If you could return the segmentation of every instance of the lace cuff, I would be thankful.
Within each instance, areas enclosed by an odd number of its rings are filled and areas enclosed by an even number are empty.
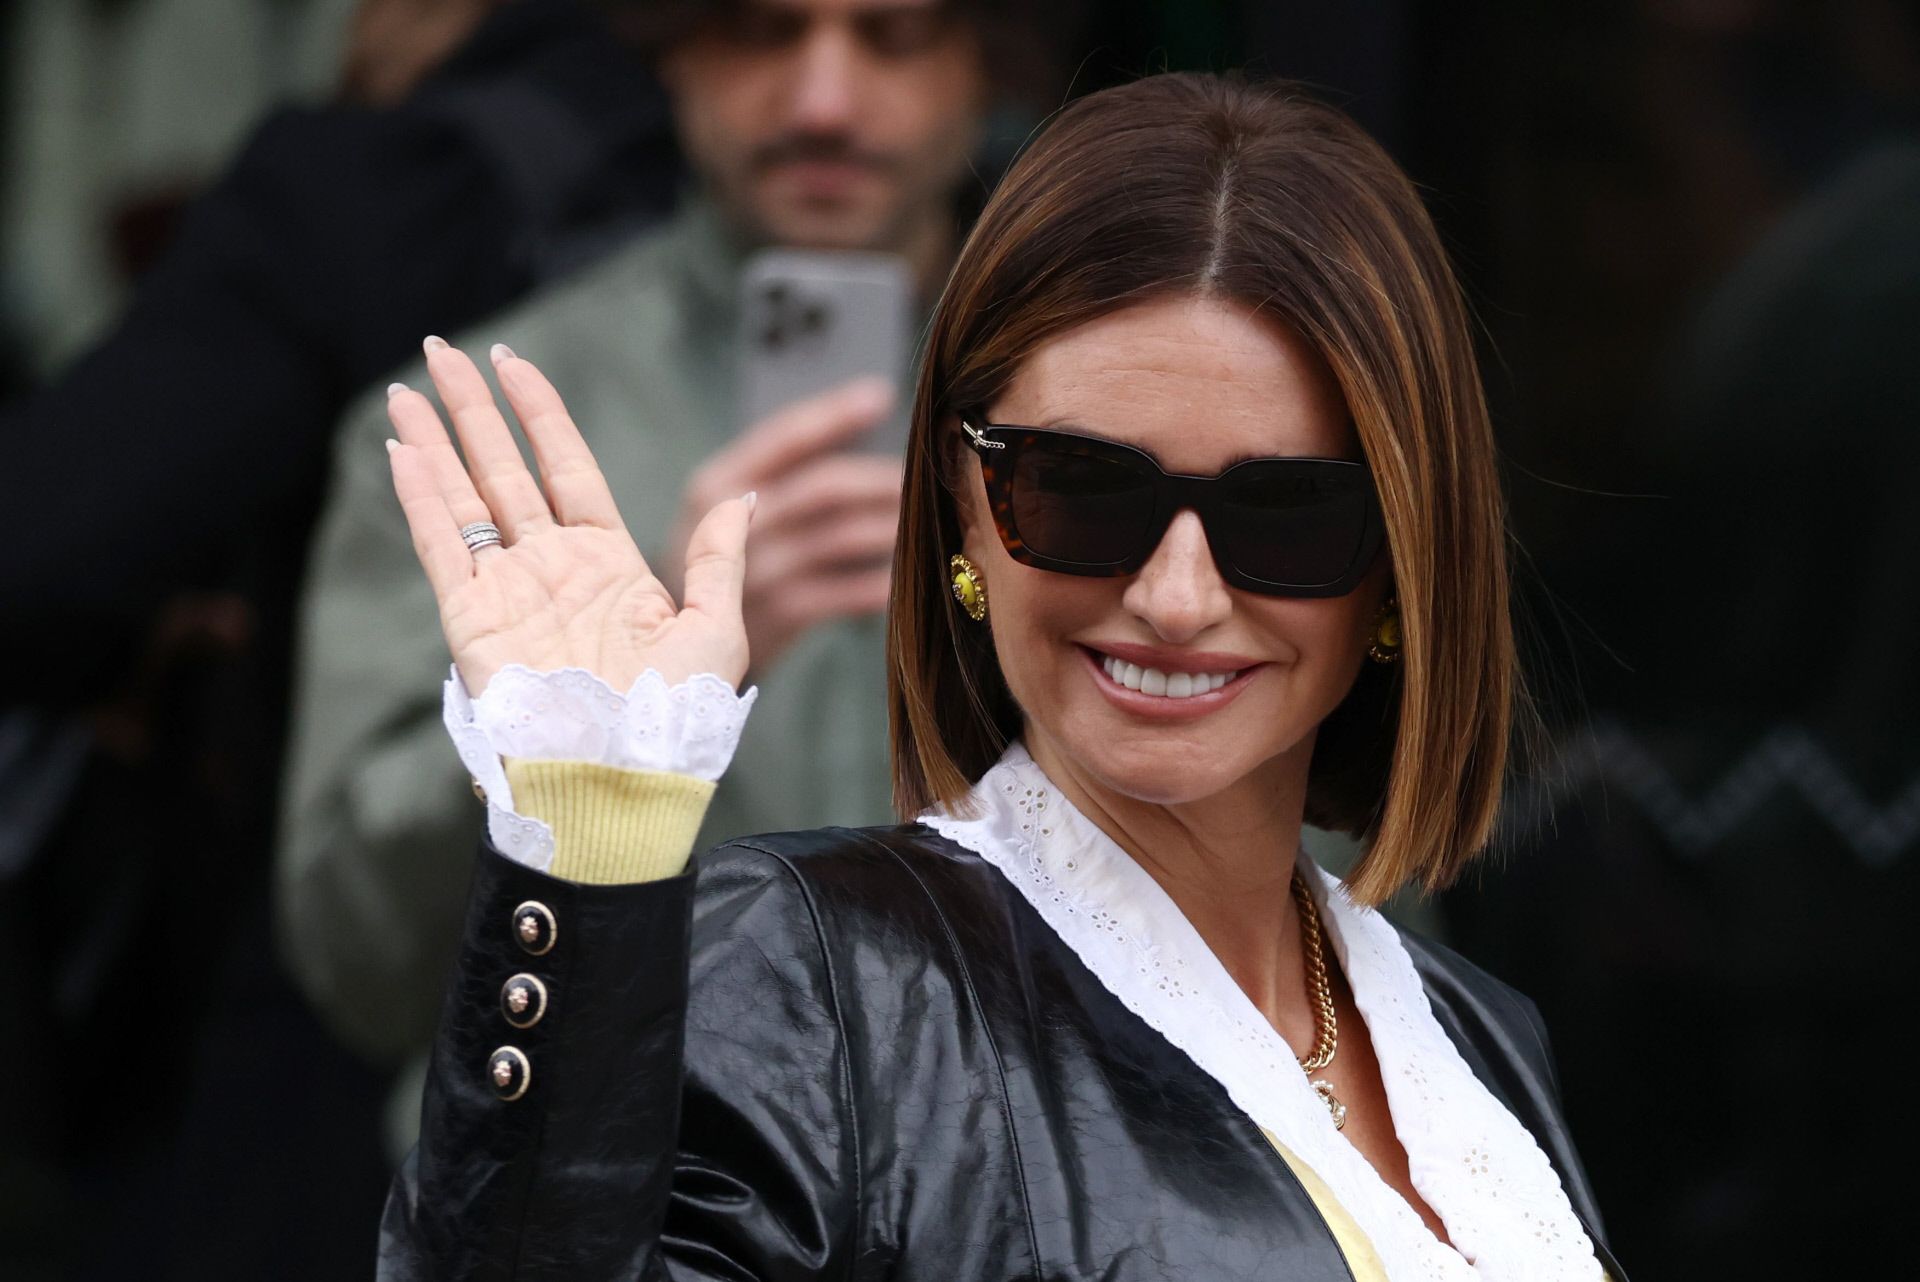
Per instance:
[[[646,670],[623,696],[595,675],[578,667],[543,673],[511,664],[496,674],[478,698],[470,696],[456,670],[451,670],[443,689],[443,719],[462,762],[486,796],[489,836],[499,851],[535,869],[547,871],[555,854],[553,832],[545,822],[517,813],[502,758],[581,761],[621,768],[673,772],[710,782],[718,781],[731,759],[758,690],[737,695],[730,684],[711,674],[700,674],[670,688],[656,670]]]

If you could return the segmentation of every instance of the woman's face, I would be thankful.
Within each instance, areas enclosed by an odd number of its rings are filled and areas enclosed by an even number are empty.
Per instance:
[[[988,586],[989,620],[1003,675],[1025,715],[1027,744],[1037,757],[1061,761],[1085,780],[1138,800],[1165,805],[1201,800],[1246,779],[1277,787],[1294,771],[1303,780],[1317,725],[1344,698],[1359,671],[1388,578],[1384,554],[1361,587],[1343,598],[1305,599],[1266,596],[1227,586],[1218,573],[1197,514],[1180,511],[1146,564],[1134,575],[1116,578],[1078,577],[1026,567],[1010,559],[995,534],[977,461],[968,465],[969,492],[961,506],[966,551]],[[1211,477],[1246,458],[1274,456],[1361,457],[1338,386],[1315,352],[1292,329],[1228,301],[1175,295],[1109,314],[1047,342],[1020,366],[1005,393],[987,408],[989,421],[1097,435],[1146,450],[1168,472]],[[1163,674],[1233,678],[1209,693],[1182,698],[1129,688],[1118,660]]]

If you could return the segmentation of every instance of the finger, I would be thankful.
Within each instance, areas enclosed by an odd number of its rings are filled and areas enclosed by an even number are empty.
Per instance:
[[[427,367],[458,435],[473,484],[510,542],[523,534],[550,525],[554,519],[546,501],[530,472],[484,378],[466,354],[435,337],[426,341]]]
[[[888,607],[891,589],[891,568],[882,567],[848,571],[807,580],[796,586],[802,589],[800,597],[785,614],[800,631],[832,620],[883,613]]]
[[[754,540],[751,573],[753,583],[771,585],[786,579],[823,572],[890,564],[898,530],[897,514],[885,512],[845,515],[802,537]]]
[[[438,602],[444,603],[453,592],[470,581],[473,574],[473,560],[460,536],[458,521],[447,505],[431,465],[419,447],[389,441],[388,448],[395,491],[405,515],[414,549]]]
[[[448,509],[459,526],[492,520],[490,511],[473,485],[465,466],[454,447],[436,409],[425,395],[396,382],[389,387],[388,416],[401,443],[413,450],[424,463]]]
[[[890,384],[880,378],[862,378],[789,406],[749,428],[729,451],[729,462],[750,485],[775,478],[815,456],[845,446],[884,419],[894,401]]]
[[[762,500],[754,524],[757,532],[807,527],[846,512],[898,512],[903,480],[899,461],[876,456],[840,455],[818,460],[786,476],[761,491]]]
[[[550,381],[529,361],[514,354],[505,344],[496,344],[491,353],[499,381],[531,445],[554,516],[564,525],[587,525],[612,530],[625,530],[612,493],[595,459]]]
[[[756,497],[751,494],[716,505],[701,521],[690,538],[684,575],[683,609],[697,611],[719,621],[738,623],[742,617],[742,594],[745,571],[747,535]]]

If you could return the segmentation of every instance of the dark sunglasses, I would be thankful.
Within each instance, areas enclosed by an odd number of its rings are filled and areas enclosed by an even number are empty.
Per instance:
[[[1212,478],[1169,474],[1144,450],[1070,432],[989,424],[977,416],[960,424],[980,457],[991,513],[1000,538],[1011,558],[1037,569],[1106,578],[1134,573],[1149,559],[1176,513],[1190,508],[1199,515],[1220,576],[1234,587],[1268,595],[1311,598],[1343,596],[1359,585],[1379,551],[1385,530],[1368,468],[1356,461],[1288,457],[1247,460]]]

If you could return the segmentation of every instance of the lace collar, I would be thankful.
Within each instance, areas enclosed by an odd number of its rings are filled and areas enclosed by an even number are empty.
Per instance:
[[[1289,1047],[1256,1009],[1156,881],[1058,792],[1018,742],[974,787],[968,807],[927,812],[919,821],[995,865],[1112,994],[1222,1085],[1234,1103],[1316,1173],[1366,1234],[1393,1282],[1552,1282],[1603,1277],[1603,1271],[1546,1155],[1522,1125],[1479,1082],[1438,1023],[1397,930],[1376,912],[1353,904],[1335,879],[1301,855],[1327,933],[1366,1023],[1414,1185],[1445,1225],[1457,1250],[1443,1242],[1336,1129]]]

